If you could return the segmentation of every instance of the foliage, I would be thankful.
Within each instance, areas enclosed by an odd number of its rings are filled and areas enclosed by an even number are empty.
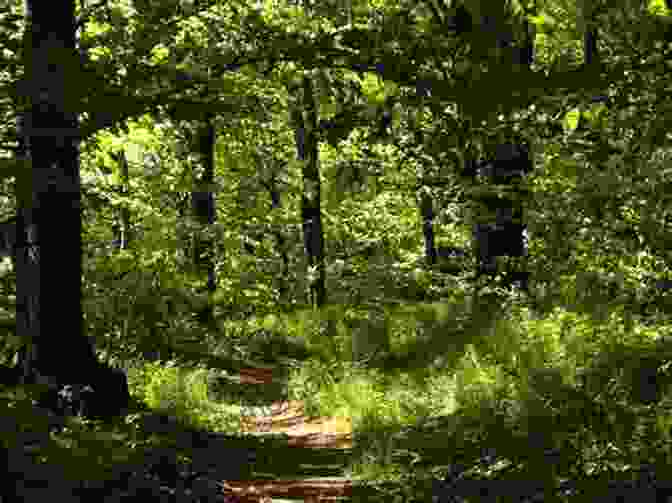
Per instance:
[[[593,22],[599,26],[600,68],[583,67],[583,32],[590,20],[584,2],[471,2],[466,10],[472,15],[502,10],[478,31],[456,25],[456,4],[354,1],[301,8],[296,5],[176,2],[106,2],[83,8],[79,41],[85,60],[71,77],[77,84],[82,130],[81,162],[84,258],[83,287],[85,332],[94,336],[100,357],[133,367],[128,376],[137,400],[190,426],[230,432],[239,430],[240,403],[214,391],[224,372],[184,362],[195,354],[210,362],[219,357],[286,367],[290,397],[303,400],[310,415],[351,415],[358,440],[351,475],[396,482],[386,488],[391,499],[428,501],[427,479],[447,476],[449,465],[462,464],[462,473],[485,480],[526,478],[554,481],[629,474],[654,460],[662,477],[670,463],[669,320],[670,181],[669,14],[662,2],[594,2]],[[437,246],[469,246],[476,186],[461,174],[468,158],[484,158],[505,139],[522,137],[531,145],[535,166],[522,185],[529,240],[530,296],[504,290],[460,267],[426,268],[417,197],[431,196]],[[305,75],[314,82],[318,112],[319,161],[329,303],[318,310],[306,305],[309,275],[303,240],[301,163],[297,161],[297,84]],[[12,160],[14,123],[21,110],[21,17],[17,1],[0,16],[0,108],[2,217],[9,217],[23,191],[21,165]],[[95,478],[118,464],[141,462],[143,424],[120,435],[74,419],[41,454],[56,465],[90,468],[79,475]],[[201,166],[194,136],[206,112],[215,114],[215,223],[204,229],[190,217],[190,195]],[[506,42],[495,50],[493,37],[521,38],[522,15],[534,25],[535,62],[530,69],[500,63]],[[19,345],[11,331],[15,275],[9,260],[3,266],[0,288],[10,300],[0,306],[4,360],[8,361]],[[207,297],[191,254],[197,235],[213,237],[217,293]],[[50,419],[32,413],[28,397],[3,400],[7,426],[47,430]],[[130,215],[131,239],[125,251],[111,244],[124,210]],[[214,306],[215,322],[206,326],[193,315],[209,302]],[[128,159],[129,179],[124,180],[118,154]],[[468,251],[465,268],[473,270],[474,257]]]

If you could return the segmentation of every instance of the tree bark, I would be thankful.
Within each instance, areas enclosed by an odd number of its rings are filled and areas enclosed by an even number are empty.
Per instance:
[[[50,376],[59,376],[71,382],[79,376],[71,375],[80,370],[78,357],[82,358],[82,365],[92,364],[95,359],[86,349],[82,335],[81,281],[81,234],[78,136],[78,116],[66,92],[68,63],[76,59],[74,2],[63,0],[48,3],[28,0],[26,4],[27,28],[25,54],[27,109],[21,117],[20,132],[24,145],[25,170],[19,193],[17,241],[17,332],[28,342],[30,366]],[[60,357],[65,347],[79,365],[64,364]]]
[[[0,257],[6,257],[8,256],[12,258],[13,265],[15,266],[16,235],[17,221],[16,216],[8,219],[0,223]]]
[[[119,219],[117,233],[115,237],[119,249],[123,250],[127,249],[129,245],[131,224],[130,219],[130,211],[126,201],[121,206],[119,212]],[[116,160],[119,164],[121,183],[119,188],[119,192],[123,197],[128,197],[130,189],[129,180],[129,171],[128,160],[123,149],[118,155]]]
[[[110,382],[100,371],[93,346],[82,333],[83,323],[81,296],[82,258],[80,199],[78,112],[73,93],[76,87],[68,80],[68,72],[78,60],[75,41],[75,5],[71,0],[56,0],[49,2],[27,0],[25,4],[26,30],[24,50],[25,78],[22,91],[28,107],[20,111],[17,127],[21,142],[19,155],[25,163],[17,184],[17,332],[25,344],[20,363],[24,371],[23,382],[45,381],[51,385],[93,384],[100,403],[106,402],[106,408],[120,409],[128,404],[128,388],[115,393],[103,383]]]
[[[586,66],[599,65],[599,57],[597,44],[598,36],[597,26],[593,15],[592,2],[588,0],[583,1],[583,8],[579,15],[583,17],[584,34],[583,32],[584,40],[583,48],[584,50],[584,63]]]
[[[326,298],[326,274],[324,256],[324,243],[321,213],[321,188],[319,172],[319,148],[317,134],[318,123],[316,106],[312,82],[309,76],[305,75],[303,79],[302,92],[302,113],[295,113],[297,157],[302,163],[303,192],[302,197],[302,218],[303,224],[304,246],[309,266],[316,270],[317,275],[309,280],[310,302],[318,307],[324,305]]]
[[[428,192],[424,186],[419,195],[419,205],[421,217],[425,248],[425,253],[427,264],[431,266],[435,265],[437,261],[437,252],[435,244],[435,238],[433,224],[434,218],[433,203],[431,195]]]
[[[197,319],[204,325],[211,326],[214,322],[214,307],[212,303],[212,297],[216,290],[214,241],[211,236],[203,236],[200,231],[207,230],[215,222],[215,205],[212,187],[214,183],[214,164],[216,136],[212,115],[207,115],[198,126],[196,132],[196,146],[201,163],[202,171],[200,177],[194,171],[194,190],[192,194],[192,209],[194,217],[199,225],[198,231],[194,241],[194,260],[196,269],[206,277],[205,291],[207,296],[207,304],[197,312]]]
[[[418,204],[421,220],[425,249],[425,258],[428,266],[432,266],[436,264],[437,260],[437,253],[435,244],[434,221],[434,216],[433,199],[428,187],[424,184],[424,179],[426,171],[425,166],[422,166],[419,178]],[[424,146],[424,139],[422,131],[420,121],[417,117],[421,114],[416,111],[416,116],[412,118],[412,126],[414,130],[414,135],[415,141],[418,146]],[[422,94],[418,93],[418,97],[422,98]],[[420,100],[421,107],[425,107]]]
[[[527,254],[525,237],[526,227],[523,222],[522,201],[523,195],[519,189],[519,182],[525,174],[532,169],[532,161],[528,146],[519,138],[513,138],[496,146],[489,162],[482,164],[478,171],[488,185],[506,185],[511,195],[502,198],[490,195],[481,196],[478,200],[485,215],[474,224],[473,237],[478,259],[477,275],[492,275],[497,273],[496,256],[521,257]],[[497,39],[501,52],[499,57],[518,65],[528,67],[533,63],[534,35],[532,28],[525,20],[523,24],[525,39],[521,46],[515,47],[511,42],[514,38],[512,34],[498,35]],[[522,288],[527,291],[528,272],[517,271],[507,267],[506,276],[506,284],[510,285],[513,281],[519,280]],[[499,30],[510,30],[501,24]]]

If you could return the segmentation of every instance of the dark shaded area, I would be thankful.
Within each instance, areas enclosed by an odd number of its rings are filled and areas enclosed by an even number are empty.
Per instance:
[[[80,416],[92,419],[110,419],[127,415],[131,402],[126,373],[121,369],[100,364],[95,372],[86,379],[87,382],[48,385],[48,389],[40,396],[36,405],[47,409],[59,416]]]
[[[13,367],[2,365],[0,368],[0,386],[5,387],[14,387],[19,385],[21,381],[22,373],[21,369],[18,367]]]
[[[309,266],[315,269],[317,273],[309,286],[309,302],[319,307],[326,303],[326,272],[324,256],[325,251],[320,199],[321,185],[318,160],[319,156],[319,147],[317,107],[313,94],[313,84],[309,76],[304,76],[302,84],[302,96],[300,106],[292,111],[292,124],[295,130],[295,135],[297,158],[301,163],[303,188],[301,199],[301,213],[304,250]]]
[[[636,501],[643,503],[666,501],[671,489],[669,483],[651,480],[647,474],[642,474],[641,478],[633,480],[615,480],[604,477],[591,480],[574,481],[570,480],[563,481],[552,487],[542,483],[526,480],[519,480],[510,482],[462,479],[458,482],[446,480],[441,481],[437,480],[433,485],[433,501],[437,503],[453,503],[469,501],[495,502],[504,497],[509,501],[524,503],[531,503],[551,501],[583,501],[587,502]]]
[[[521,257],[526,256],[525,230],[522,201],[525,195],[520,182],[533,168],[533,162],[528,141],[518,133],[509,132],[508,137],[501,141],[486,146],[485,160],[479,161],[473,156],[468,156],[462,171],[463,175],[469,177],[480,186],[479,194],[475,196],[475,202],[482,207],[473,229],[473,241],[478,260],[477,269],[477,276],[493,276],[498,273],[496,256]],[[534,27],[525,20],[522,24],[523,29],[517,44],[513,26],[509,23],[492,16],[483,16],[479,23],[483,32],[487,32],[486,42],[493,43],[487,39],[492,34],[499,50],[498,61],[501,65],[511,61],[523,68],[529,68],[534,59]],[[515,272],[516,280],[526,292],[528,287],[528,275]],[[507,261],[504,286],[509,286],[514,281]]]
[[[522,139],[520,143],[505,143],[495,146],[494,161],[487,163],[468,163],[466,170],[476,170],[478,176],[485,177],[485,184],[504,185],[509,189],[510,195],[493,194],[490,190],[476,199],[485,215],[492,216],[492,221],[482,221],[474,224],[473,233],[476,255],[478,259],[477,274],[492,276],[498,274],[496,257],[523,257],[527,255],[526,226],[523,222],[522,195],[519,184],[525,174],[532,170],[532,166],[529,149]],[[503,274],[505,278],[504,285],[509,286],[516,281],[527,292],[529,273],[515,270],[507,266]]]
[[[435,238],[433,226],[434,217],[433,202],[430,194],[426,191],[421,191],[420,196],[419,207],[421,215],[424,241],[425,247],[425,254],[428,265],[432,266],[437,263],[437,251],[435,245]]]
[[[437,255],[442,258],[455,258],[464,257],[467,255],[467,251],[463,248],[448,246],[439,246],[437,249]]]
[[[519,257],[524,255],[526,251],[524,236],[525,225],[506,221],[498,223],[483,223],[475,224],[474,234],[477,244],[477,254],[479,258],[483,272],[490,272],[492,266],[493,258],[497,256],[504,256]]]
[[[492,154],[492,160],[478,163],[473,161],[468,165],[467,171],[475,169],[477,174],[488,179],[488,182],[498,185],[510,185],[518,182],[524,176],[532,170],[532,166],[529,148],[521,138],[520,143],[509,142],[496,145]]]
[[[0,223],[0,257],[10,256],[14,256],[17,234],[17,221],[16,217],[13,217]]]
[[[216,143],[216,136],[212,113],[206,113],[198,125],[192,137],[194,149],[199,155],[202,173],[199,177],[194,171],[193,190],[191,196],[192,213],[195,219],[200,225],[200,230],[204,230],[214,223],[216,214],[214,195],[210,188],[214,181],[214,151]],[[214,326],[214,307],[210,301],[211,296],[216,292],[216,277],[215,273],[214,248],[215,244],[213,238],[204,236],[201,232],[196,232],[193,241],[193,256],[195,267],[206,278],[202,291],[208,295],[208,302],[195,313],[195,318],[202,326]]]
[[[465,272],[472,264],[471,260],[469,260],[469,252],[462,248],[450,246],[438,246],[436,249],[436,254],[438,267],[441,272],[449,274],[459,274]]]
[[[473,19],[468,9],[464,5],[460,4],[455,7],[455,13],[447,20],[447,27],[455,32],[458,36],[466,33],[470,33],[473,29]]]

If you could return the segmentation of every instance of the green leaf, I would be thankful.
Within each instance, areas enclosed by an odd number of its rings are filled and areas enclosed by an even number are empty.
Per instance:
[[[581,111],[576,107],[568,112],[565,116],[563,120],[563,128],[567,131],[574,131],[577,129],[581,115]]]
[[[378,76],[371,73],[367,73],[361,83],[362,92],[367,98],[370,103],[381,104],[385,102],[385,84]]]

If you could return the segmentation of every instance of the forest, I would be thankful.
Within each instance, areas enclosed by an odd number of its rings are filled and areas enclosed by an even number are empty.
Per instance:
[[[672,501],[672,0],[0,0],[0,502],[84,501],[256,502],[531,502]]]

